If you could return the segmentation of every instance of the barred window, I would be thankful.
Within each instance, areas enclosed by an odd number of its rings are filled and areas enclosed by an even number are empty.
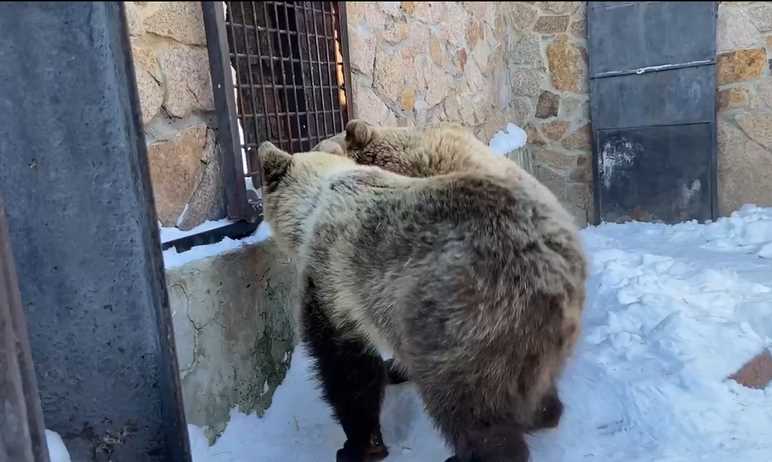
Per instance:
[[[259,190],[259,178],[255,155],[257,146],[267,139],[288,152],[307,151],[320,141],[341,132],[351,115],[350,73],[348,63],[345,2],[202,2],[206,29],[218,123],[218,141],[224,157],[225,184],[229,218],[252,219],[260,213],[259,194],[251,193],[247,189]]]

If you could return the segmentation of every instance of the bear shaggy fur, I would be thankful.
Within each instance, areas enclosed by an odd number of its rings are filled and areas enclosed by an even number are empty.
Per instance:
[[[458,124],[446,122],[423,128],[375,128],[363,120],[354,119],[347,124],[346,131],[319,143],[313,150],[327,152],[352,158],[359,164],[377,166],[393,172],[412,177],[425,177],[453,172],[474,171],[502,171],[520,183],[522,187],[531,189],[534,199],[549,202],[544,206],[558,214],[564,210],[548,189],[513,162],[505,159],[494,160],[492,152],[469,131]],[[395,384],[407,381],[404,370],[391,359],[386,362],[389,382]]]
[[[336,457],[339,462],[375,461],[388,455],[381,436],[379,417],[388,372],[379,353],[393,353],[396,362],[418,388],[428,412],[456,453],[449,461],[466,462],[527,461],[528,452],[523,433],[557,424],[562,407],[554,385],[576,341],[584,299],[585,261],[573,222],[549,191],[509,160],[493,158],[487,148],[460,128],[449,125],[438,132],[403,129],[377,129],[358,122],[347,126],[346,140],[339,136],[317,149],[336,153],[314,152],[289,155],[267,142],[260,146],[259,157],[262,164],[264,212],[280,248],[296,259],[301,277],[302,300],[298,315],[302,339],[315,359],[322,390],[348,438]]]

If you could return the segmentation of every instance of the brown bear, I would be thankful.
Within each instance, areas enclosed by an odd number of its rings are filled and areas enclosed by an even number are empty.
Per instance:
[[[379,415],[388,373],[380,354],[390,354],[415,384],[430,415],[455,452],[452,462],[527,461],[529,452],[522,434],[533,429],[556,424],[561,410],[555,384],[579,332],[586,274],[584,257],[572,220],[549,191],[509,161],[488,156],[488,149],[463,153],[478,146],[464,137],[440,136],[401,129],[375,129],[365,125],[367,133],[351,135],[337,155],[319,152],[290,155],[265,142],[259,150],[263,176],[264,211],[279,246],[296,259],[302,280],[302,302],[298,313],[303,341],[314,358],[323,392],[348,439],[336,457],[339,462],[358,462],[383,459],[388,452],[381,438]],[[383,159],[371,162],[384,168],[356,164],[369,155]]]

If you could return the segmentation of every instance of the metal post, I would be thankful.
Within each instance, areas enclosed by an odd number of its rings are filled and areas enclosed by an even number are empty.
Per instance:
[[[61,434],[74,460],[123,462],[186,461],[190,458],[157,225],[123,5],[117,2],[0,2],[0,195],[5,197],[11,246],[17,262],[21,300],[27,315],[30,339],[46,426]]]
[[[0,398],[4,404],[0,408],[0,460],[20,462],[49,462],[48,454],[44,432],[43,419],[31,357],[26,324],[20,298],[16,273],[8,235],[2,198],[0,198]]]
[[[229,57],[227,50],[227,41],[223,7],[221,2],[201,1],[208,51],[217,117],[218,131],[217,138],[222,154],[223,167],[226,189],[226,205],[229,218],[254,221],[256,217],[247,200],[240,142],[238,128],[233,117],[236,113],[236,104]]]

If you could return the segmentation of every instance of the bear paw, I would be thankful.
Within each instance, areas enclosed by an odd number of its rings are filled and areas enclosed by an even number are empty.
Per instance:
[[[366,447],[350,445],[348,440],[342,448],[337,451],[336,458],[336,462],[375,462],[385,459],[388,455],[388,449],[383,443],[379,436],[375,436],[370,444]]]

